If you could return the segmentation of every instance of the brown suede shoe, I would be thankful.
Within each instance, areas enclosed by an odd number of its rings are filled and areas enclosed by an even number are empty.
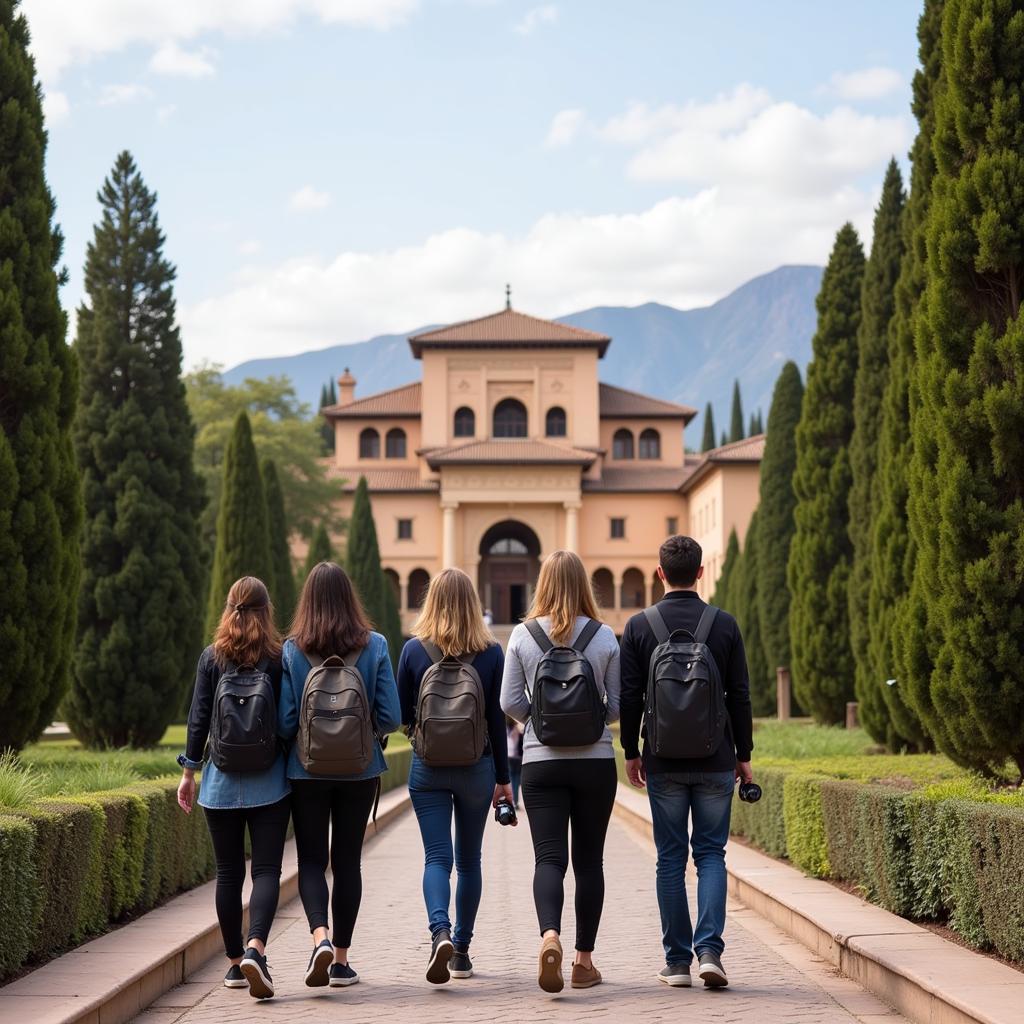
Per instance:
[[[596,967],[592,966],[588,968],[578,963],[574,963],[572,967],[571,978],[571,988],[581,989],[593,987],[602,982],[602,976],[600,972]]]
[[[564,984],[562,972],[562,964],[563,952],[559,937],[555,935],[544,939],[540,950],[538,984],[545,992],[556,993],[562,991]]]

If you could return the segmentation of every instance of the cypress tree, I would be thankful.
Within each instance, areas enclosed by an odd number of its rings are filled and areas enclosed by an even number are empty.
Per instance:
[[[293,615],[296,601],[295,578],[291,557],[289,539],[290,532],[287,525],[283,495],[275,463],[270,458],[262,462],[261,474],[267,508],[270,553],[273,570],[272,580],[268,582],[278,621],[282,629],[286,629]]]
[[[705,452],[715,448],[715,430],[712,404],[708,402],[705,409],[703,427],[703,435],[701,451]]]
[[[403,632],[398,604],[393,588],[386,578],[384,577],[382,595],[382,613],[380,631],[387,640],[393,667],[396,670],[403,643]]]
[[[734,388],[732,398],[730,431],[729,442],[736,442],[744,439],[743,413],[739,382],[737,378],[734,382]]]
[[[207,612],[206,635],[211,637],[222,614],[230,586],[240,577],[248,575],[256,576],[269,585],[275,580],[274,562],[272,558],[267,505],[258,459],[247,414],[241,411],[236,418],[224,462],[223,489],[217,525],[217,535]]]
[[[75,681],[67,710],[71,726],[82,741],[93,746],[148,746],[157,742],[180,706],[182,692],[193,677],[202,621],[203,571],[198,524],[204,501],[203,486],[193,467],[194,429],[181,376],[182,353],[173,290],[175,269],[163,255],[164,238],[156,212],[156,195],[147,189],[130,154],[122,151],[100,192],[101,217],[87,250],[85,270],[86,301],[78,310],[76,348],[82,369],[75,446],[83,475],[86,519]]]
[[[725,445],[729,443],[729,437],[723,429],[720,439],[720,446],[724,447]]]
[[[332,406],[337,404],[337,393],[335,379],[332,377],[329,382],[329,402]]]
[[[735,528],[730,531],[722,568],[711,599],[711,603],[727,611],[732,611],[735,596],[733,582],[741,556],[739,543]]]
[[[853,428],[852,402],[857,363],[857,334],[861,317],[860,297],[864,266],[864,253],[854,228],[847,222],[838,233],[816,302],[818,317],[800,420],[796,433],[796,464],[794,480],[796,530],[790,548],[787,577],[791,597],[790,618],[794,691],[799,702],[820,724],[838,723],[844,719],[846,702],[853,698],[853,667],[849,636],[847,589],[851,552],[848,530],[850,473],[849,446]]]
[[[1018,183],[1024,176],[1024,62],[1021,58],[1024,18],[1019,4],[947,0],[942,21],[943,81],[935,96],[934,175],[926,226],[925,291],[917,312],[911,429],[913,442],[908,511],[917,553],[911,596],[911,620],[926,627],[908,638],[915,703],[938,747],[960,763],[987,772],[997,772],[1010,757],[1024,777],[1024,444],[1024,323],[1021,316],[1021,283],[1024,279],[1024,213]],[[927,676],[919,673],[925,661],[933,663]]]
[[[887,167],[881,197],[875,216],[871,254],[865,266],[861,300],[861,320],[857,338],[857,371],[854,388],[854,427],[850,445],[849,536],[853,551],[848,588],[850,638],[855,664],[855,692],[859,705],[859,720],[875,740],[888,743],[893,738],[890,717],[883,693],[886,667],[875,662],[871,646],[868,605],[871,580],[872,514],[879,488],[877,454],[881,404],[888,370],[888,332],[894,311],[894,292],[903,253],[902,220],[905,198],[900,172],[894,158]]]
[[[748,429],[747,430],[747,437],[753,436],[758,433],[756,415],[752,412],[750,416]]]
[[[735,571],[729,584],[729,595],[732,601],[731,611],[739,625],[744,643],[750,686],[750,693],[754,715],[761,717],[772,714],[776,707],[774,673],[769,674],[769,668],[765,658],[759,618],[760,584],[758,573],[758,511],[755,510],[748,527],[744,545]]]
[[[913,623],[908,597],[916,559],[916,546],[907,524],[908,485],[912,446],[910,431],[910,381],[914,358],[914,317],[924,285],[926,251],[925,226],[935,165],[932,143],[934,128],[934,98],[941,79],[941,25],[943,0],[927,0],[918,27],[920,67],[913,81],[913,109],[920,127],[911,152],[912,167],[910,192],[903,217],[904,255],[895,290],[895,310],[888,337],[888,371],[882,403],[878,445],[878,499],[873,507],[870,580],[868,610],[871,659],[882,680],[895,679],[895,684],[881,687],[891,721],[888,742],[893,746],[927,747],[931,743],[918,710],[908,660],[908,636],[922,633]],[[928,678],[931,667],[923,666],[917,677]],[[919,694],[927,699],[927,686]],[[925,647],[916,644],[920,656]]]
[[[309,575],[310,571],[319,563],[333,560],[333,551],[325,524],[321,522],[314,533],[308,550],[304,570],[304,577]]]
[[[322,386],[319,407],[320,419],[319,430],[325,452],[333,454],[335,447],[335,432],[332,423],[322,416],[322,410],[326,407],[336,403],[333,390],[334,385],[332,380],[329,385]]]
[[[47,726],[68,685],[73,650],[80,561],[81,495],[71,436],[77,386],[76,361],[66,342],[66,319],[57,297],[63,236],[53,221],[54,203],[44,175],[46,141],[40,95],[26,21],[10,0],[1,0],[0,5],[0,319],[0,613],[0,749],[16,749],[35,739]]]
[[[797,502],[792,482],[796,464],[796,431],[801,412],[803,388],[799,370],[794,362],[786,361],[774,388],[761,467],[757,521],[756,570],[760,595],[758,603],[759,631],[768,670],[773,674],[778,667],[792,667],[789,623],[790,595],[786,577],[790,548],[795,528],[793,513]]]

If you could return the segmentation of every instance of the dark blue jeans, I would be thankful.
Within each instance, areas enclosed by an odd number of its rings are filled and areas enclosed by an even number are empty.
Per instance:
[[[726,915],[727,881],[725,862],[725,845],[728,840],[735,775],[733,771],[660,773],[647,775],[647,787],[652,813],[654,838],[657,850],[657,890],[666,962],[671,965],[691,963],[695,953],[712,952],[720,956],[724,950],[723,933]],[[696,931],[692,928],[685,884],[685,872],[690,844],[698,874]],[[689,823],[692,815],[693,826],[690,834]]]
[[[456,891],[456,924],[452,937],[456,945],[467,948],[473,936],[473,929],[482,893],[481,852],[484,829],[489,816],[495,785],[495,771],[492,757],[488,752],[476,765],[454,768],[430,768],[414,754],[409,777],[409,791],[420,829],[425,853],[423,892],[432,936],[442,929],[452,930],[449,912],[451,893],[450,877],[454,866],[458,875]],[[453,815],[455,826],[454,847],[452,835]]]

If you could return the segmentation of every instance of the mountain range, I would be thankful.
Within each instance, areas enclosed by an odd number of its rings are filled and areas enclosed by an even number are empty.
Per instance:
[[[688,447],[700,444],[704,405],[711,400],[718,434],[728,428],[734,379],[740,380],[745,427],[751,412],[761,408],[766,420],[773,387],[784,360],[793,359],[803,372],[809,360],[816,322],[815,299],[823,276],[820,266],[784,266],[751,280],[710,306],[684,310],[653,302],[634,307],[596,307],[556,318],[563,322],[606,334],[613,339],[599,370],[602,381],[696,407],[701,413],[687,431]],[[348,367],[357,379],[357,398],[419,379],[421,368],[410,352],[406,337],[437,325],[426,325],[402,334],[381,335],[362,342],[333,346],[296,355],[247,361],[223,373],[227,383],[236,384],[250,377],[289,376],[300,398],[316,408],[322,385]]]

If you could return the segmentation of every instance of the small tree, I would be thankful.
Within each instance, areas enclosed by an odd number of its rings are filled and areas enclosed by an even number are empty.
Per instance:
[[[739,381],[738,379],[734,381],[734,386],[732,398],[729,442],[735,442],[739,441],[744,438],[743,413]]]
[[[273,580],[268,582],[275,607],[278,622],[282,629],[286,629],[293,615],[296,601],[295,579],[290,550],[290,532],[287,526],[283,496],[274,460],[265,459],[261,467],[264,492],[266,500],[271,561],[273,566]]]
[[[774,672],[770,673],[765,657],[760,629],[759,606],[761,596],[758,572],[758,513],[756,509],[748,526],[744,547],[729,585],[729,595],[732,602],[731,611],[738,623],[744,643],[749,679],[751,701],[754,715],[763,717],[772,714],[776,708]]]
[[[319,430],[323,443],[324,452],[333,453],[335,449],[335,431],[332,423],[323,416],[323,408],[336,404],[336,394],[334,390],[333,378],[329,384],[322,387],[319,406],[320,420]]]
[[[315,531],[308,550],[304,570],[304,579],[319,562],[333,561],[333,550],[325,524],[320,523]]]
[[[735,529],[732,529],[728,539],[725,557],[722,566],[710,603],[727,611],[731,611],[735,596],[733,589],[733,581],[741,555],[739,543]]]
[[[708,402],[705,409],[703,427],[703,435],[701,451],[705,452],[715,448],[715,429],[712,404]]]

